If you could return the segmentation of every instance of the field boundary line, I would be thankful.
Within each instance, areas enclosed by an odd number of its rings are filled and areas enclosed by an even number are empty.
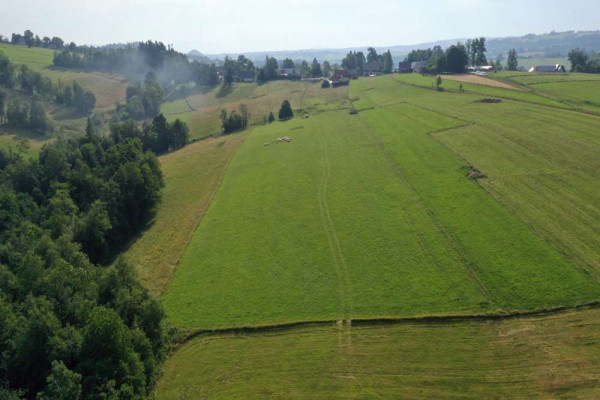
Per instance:
[[[388,324],[392,325],[397,324],[441,324],[467,322],[484,322],[501,321],[521,318],[550,316],[573,311],[600,309],[600,300],[568,306],[560,306],[537,309],[527,311],[523,310],[508,312],[498,312],[467,314],[437,314],[407,317],[382,316],[370,318],[355,318],[347,319],[347,324],[359,326],[379,325]],[[313,327],[330,325],[334,328],[338,326],[339,321],[335,319],[327,319],[325,320],[302,320],[276,324],[250,325],[224,328],[190,329],[181,339],[171,350],[175,350],[197,337],[234,336],[238,335],[283,332],[302,327]]]
[[[172,278],[175,271],[181,263],[183,257],[198,229],[206,213],[210,207],[222,183],[231,162],[235,157],[240,147],[242,146],[250,132],[251,131],[243,131],[240,142],[230,156],[224,166],[221,172],[213,190],[211,192],[205,207],[201,212],[194,228],[188,238],[182,253],[179,256],[176,261],[171,275],[157,296],[160,300],[164,294]],[[203,140],[209,139],[207,138]]]
[[[518,99],[511,97],[495,95],[491,96],[476,92],[465,90],[463,92],[453,89],[444,89],[444,92],[455,93],[463,93],[485,97],[491,97],[528,104],[556,109],[559,110],[575,112],[582,114],[600,117],[600,112],[597,112],[580,108],[575,106],[570,103],[551,97],[544,95],[530,88],[529,93],[550,100],[558,102],[564,105],[564,107],[559,107],[559,106]],[[400,84],[422,89],[425,90],[432,90],[429,87],[405,82],[398,80],[392,77],[392,80]],[[484,84],[479,86],[485,86]]]

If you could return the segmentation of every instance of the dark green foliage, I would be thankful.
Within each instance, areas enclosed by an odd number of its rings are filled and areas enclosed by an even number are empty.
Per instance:
[[[310,73],[311,77],[316,78],[324,76],[322,71],[321,66],[318,62],[316,58],[314,58],[312,63]]]
[[[47,379],[47,386],[37,397],[38,400],[78,400],[81,395],[81,375],[69,370],[62,361],[58,361],[54,360],[51,365],[51,372]]]
[[[158,364],[163,356],[165,341],[162,324],[163,311],[138,281],[132,266],[119,259],[113,268],[102,268],[91,262],[105,262],[143,226],[158,202],[163,181],[158,161],[152,153],[143,151],[141,139],[128,137],[121,141],[96,135],[90,120],[84,137],[57,140],[43,148],[38,159],[25,160],[18,155],[0,152],[0,347],[0,382],[12,390],[21,389],[27,398],[58,399],[144,398],[154,381]],[[3,397],[14,396],[14,392],[2,391]],[[179,126],[174,131],[186,130]]]
[[[145,123],[140,126],[131,120],[119,123],[115,123],[110,126],[110,133],[112,140],[116,143],[120,143],[130,139],[140,139],[144,151],[151,151],[157,154],[161,154],[184,147],[189,143],[189,129],[186,123],[176,119],[173,123],[169,123],[162,113],[153,119],[151,124]]]
[[[330,81],[327,79],[323,80],[323,81],[321,85],[321,88],[328,88],[332,85],[330,85]]]
[[[163,99],[163,90],[156,76],[153,72],[147,72],[143,85],[139,82],[134,85],[127,86],[126,95],[126,105],[117,104],[117,112],[120,116],[121,120],[131,119],[129,118],[138,119],[152,118],[160,114],[160,109]]]
[[[518,62],[516,49],[512,48],[514,49],[509,50],[508,54],[507,63],[507,69],[510,71],[516,71],[518,66]]]
[[[228,114],[224,108],[221,112],[221,119],[223,130],[225,134],[237,131],[244,129],[243,119],[242,116],[235,111],[236,110],[232,111]]]
[[[460,73],[464,72],[467,66],[468,62],[468,55],[465,46],[460,43],[447,48],[445,53],[446,63],[446,71],[454,73]]]
[[[27,128],[39,133],[43,134],[53,129],[52,128],[47,116],[44,106],[39,96],[35,95],[31,97],[30,102],[24,102],[16,98],[7,100],[6,111],[4,111],[4,106],[0,112],[0,122],[7,122],[14,127]]]
[[[265,63],[264,67],[259,69],[257,78],[258,82],[262,82],[263,83],[272,80],[279,79],[278,67],[279,69],[278,63],[276,59],[272,57],[266,56]]]
[[[571,64],[571,70],[575,72],[588,72],[588,62],[590,58],[586,51],[582,49],[577,48],[570,51],[568,55],[568,58]]]
[[[282,66],[282,68],[295,68],[295,64],[293,60],[289,58],[287,58],[283,61]]]
[[[14,68],[8,57],[5,56],[1,50],[0,53],[0,86],[11,88],[14,84],[15,76]]]
[[[392,73],[393,71],[393,61],[390,50],[389,50],[383,54],[383,72],[386,73]]]
[[[268,119],[268,123],[271,123],[275,121],[275,117],[272,111],[269,114]]]
[[[278,116],[279,120],[285,120],[293,118],[293,111],[290,103],[288,100],[284,100],[279,111]]]
[[[404,61],[410,62],[427,61],[431,57],[433,53],[432,49],[418,49],[410,52]]]
[[[364,54],[361,52],[354,52],[350,51],[345,57],[342,61],[341,66],[347,69],[356,69],[358,74],[362,75],[365,62],[366,62]]]

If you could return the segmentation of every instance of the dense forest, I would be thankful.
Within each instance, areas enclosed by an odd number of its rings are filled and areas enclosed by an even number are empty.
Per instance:
[[[145,151],[141,139],[100,135],[88,121],[86,134],[78,138],[60,139],[44,147],[36,160],[26,160],[18,154],[0,151],[0,386],[0,398],[77,399],[144,399],[155,379],[158,365],[163,356],[166,338],[161,307],[138,282],[134,268],[120,259],[111,268],[100,266],[110,262],[118,251],[148,220],[159,200],[163,179],[158,160],[152,152]]]

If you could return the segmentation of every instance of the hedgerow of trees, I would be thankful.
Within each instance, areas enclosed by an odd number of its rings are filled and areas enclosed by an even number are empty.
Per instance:
[[[570,51],[568,55],[568,59],[571,64],[571,70],[575,72],[600,73],[600,53],[591,53],[591,54],[584,50],[579,48],[577,48]]]
[[[157,205],[163,183],[161,170],[156,156],[143,148],[141,140],[128,138],[117,143],[110,137],[98,135],[89,122],[84,136],[58,140],[45,146],[37,159],[27,160],[16,154],[0,151],[0,350],[0,397],[38,399],[141,399],[147,396],[156,378],[158,366],[164,355],[166,339],[162,309],[140,284],[132,266],[119,259],[112,268],[102,267],[98,263],[108,263],[113,255],[143,226]]]

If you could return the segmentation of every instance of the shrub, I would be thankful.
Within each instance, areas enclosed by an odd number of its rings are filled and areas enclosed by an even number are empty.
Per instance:
[[[278,116],[280,120],[285,120],[293,118],[294,114],[291,105],[288,100],[284,100],[282,103]]]

